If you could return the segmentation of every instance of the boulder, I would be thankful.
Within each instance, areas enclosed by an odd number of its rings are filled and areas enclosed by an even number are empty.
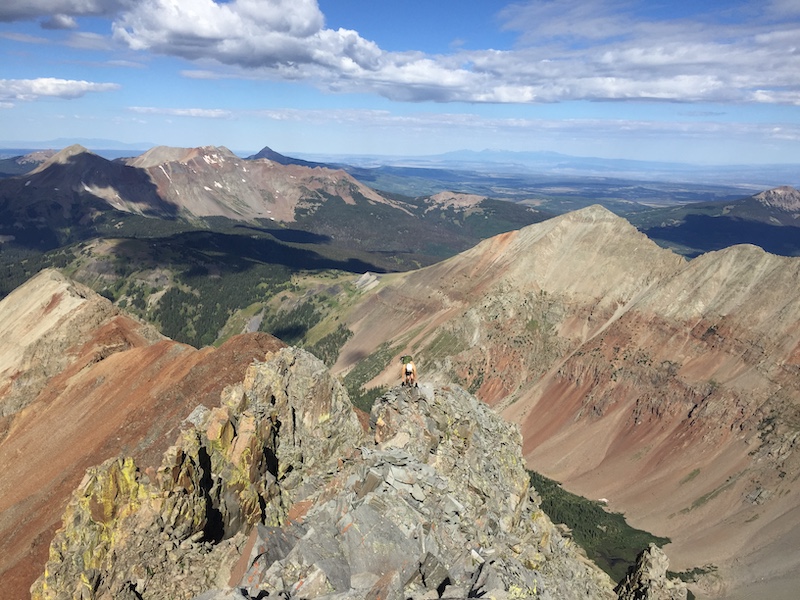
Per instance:
[[[638,555],[636,562],[629,570],[627,575],[618,585],[615,590],[620,600],[686,600],[688,595],[686,584],[676,579],[668,579],[667,574],[669,562],[665,553],[653,543]]]

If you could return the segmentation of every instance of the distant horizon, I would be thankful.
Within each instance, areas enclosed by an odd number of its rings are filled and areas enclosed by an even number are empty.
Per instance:
[[[550,155],[573,159],[597,160],[611,162],[621,162],[703,168],[721,168],[742,166],[755,167],[761,166],[792,167],[800,167],[800,160],[795,162],[783,162],[723,163],[652,160],[637,158],[607,157],[588,155],[570,154],[553,150],[537,150],[533,151],[486,148],[476,150],[461,148],[438,153],[418,154],[394,153],[367,153],[345,152],[338,153],[301,150],[294,151],[278,149],[269,143],[253,149],[231,148],[223,144],[208,143],[197,146],[148,143],[129,143],[106,139],[93,139],[77,138],[73,140],[57,139],[38,141],[24,141],[18,140],[4,141],[0,140],[0,153],[11,151],[22,151],[29,152],[50,150],[58,152],[72,145],[80,145],[92,152],[98,153],[109,152],[121,157],[123,152],[146,152],[156,147],[188,148],[211,147],[225,147],[238,156],[244,158],[269,148],[277,153],[290,158],[328,157],[333,158],[384,158],[396,160],[407,159],[434,159],[456,154],[495,155],[504,154],[518,156]]]
[[[444,169],[458,172],[487,174],[493,171],[511,173],[524,177],[556,177],[579,180],[590,178],[600,178],[647,182],[682,183],[693,185],[727,186],[752,191],[760,191],[785,186],[800,188],[800,167],[799,163],[708,164],[570,155],[553,151],[511,151],[491,149],[477,150],[462,149],[436,154],[405,155],[304,152],[283,151],[268,144],[256,150],[227,149],[244,160],[267,148],[290,159],[358,168]],[[49,140],[42,142],[0,142],[0,160],[44,150],[58,152],[72,145],[79,145],[96,154],[110,160],[137,156],[161,145],[125,144],[113,140],[91,139]],[[206,144],[202,146],[168,146],[174,148],[221,147],[225,145]]]

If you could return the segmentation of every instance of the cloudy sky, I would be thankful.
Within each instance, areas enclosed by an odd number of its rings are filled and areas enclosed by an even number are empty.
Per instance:
[[[2,0],[0,7],[0,141],[92,138],[175,146],[224,145],[237,152],[255,151],[267,145],[282,153],[426,155],[457,149],[549,150],[575,155],[707,163],[800,163],[800,0],[517,0],[235,0]]]

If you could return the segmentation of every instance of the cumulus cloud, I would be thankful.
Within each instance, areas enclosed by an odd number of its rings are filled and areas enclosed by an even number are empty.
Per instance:
[[[794,41],[800,33],[797,0],[781,0],[757,6],[746,2],[733,2],[726,6],[724,19],[716,8],[710,13],[697,12],[690,17],[665,17],[648,14],[649,4],[622,0],[536,0],[508,6],[501,14],[506,29],[519,32],[519,47],[509,54],[511,60],[503,72],[506,77],[515,72],[535,76],[531,67],[545,61],[553,70],[548,82],[558,81],[565,99],[619,100],[648,98],[678,101],[746,102],[791,101],[792,94],[763,94],[763,90],[797,90],[800,86],[800,53],[796,52]],[[527,65],[519,69],[516,59],[527,56]]]
[[[389,52],[352,30],[327,28],[317,0],[7,0],[0,7],[0,20],[47,18],[50,25],[72,26],[76,16],[111,15],[113,40],[137,51],[175,56],[197,63],[198,69],[185,72],[195,78],[250,77],[308,81],[330,91],[372,93],[399,101],[526,103],[595,100],[797,104],[800,87],[800,56],[795,41],[800,35],[800,9],[796,0],[774,0],[758,3],[736,0],[726,4],[723,19],[717,5],[704,14],[702,4],[683,10],[682,4],[665,16],[655,4],[640,0],[518,0],[499,11],[501,27],[517,35],[517,44],[511,49],[467,50],[456,46],[451,53],[432,55],[411,48],[405,52]],[[86,44],[103,41],[74,37]]]
[[[52,97],[64,99],[74,99],[91,92],[106,92],[120,89],[120,85],[113,83],[99,83],[77,80],[69,80],[53,78],[39,78],[37,79],[0,79],[0,102],[30,101],[45,97]]]
[[[512,4],[499,13],[507,29],[519,32],[519,46],[511,50],[456,51],[449,55],[426,55],[420,52],[387,52],[354,31],[326,29],[316,0],[235,0],[223,4],[208,0],[145,0],[127,9],[113,25],[114,37],[134,49],[180,56],[190,60],[209,60],[274,78],[311,80],[335,92],[373,92],[397,101],[524,103],[575,100],[642,100],[744,102],[794,102],[791,90],[800,87],[800,54],[786,51],[787,40],[796,39],[800,25],[784,20],[792,4],[781,0],[765,6],[759,19],[717,25],[701,17],[666,20],[648,17],[641,5],[627,0],[533,0]]]

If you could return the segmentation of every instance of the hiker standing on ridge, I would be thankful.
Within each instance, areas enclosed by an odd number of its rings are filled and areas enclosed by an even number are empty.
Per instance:
[[[401,357],[402,368],[401,373],[401,385],[417,387],[417,374],[416,367],[411,356],[407,355]]]

